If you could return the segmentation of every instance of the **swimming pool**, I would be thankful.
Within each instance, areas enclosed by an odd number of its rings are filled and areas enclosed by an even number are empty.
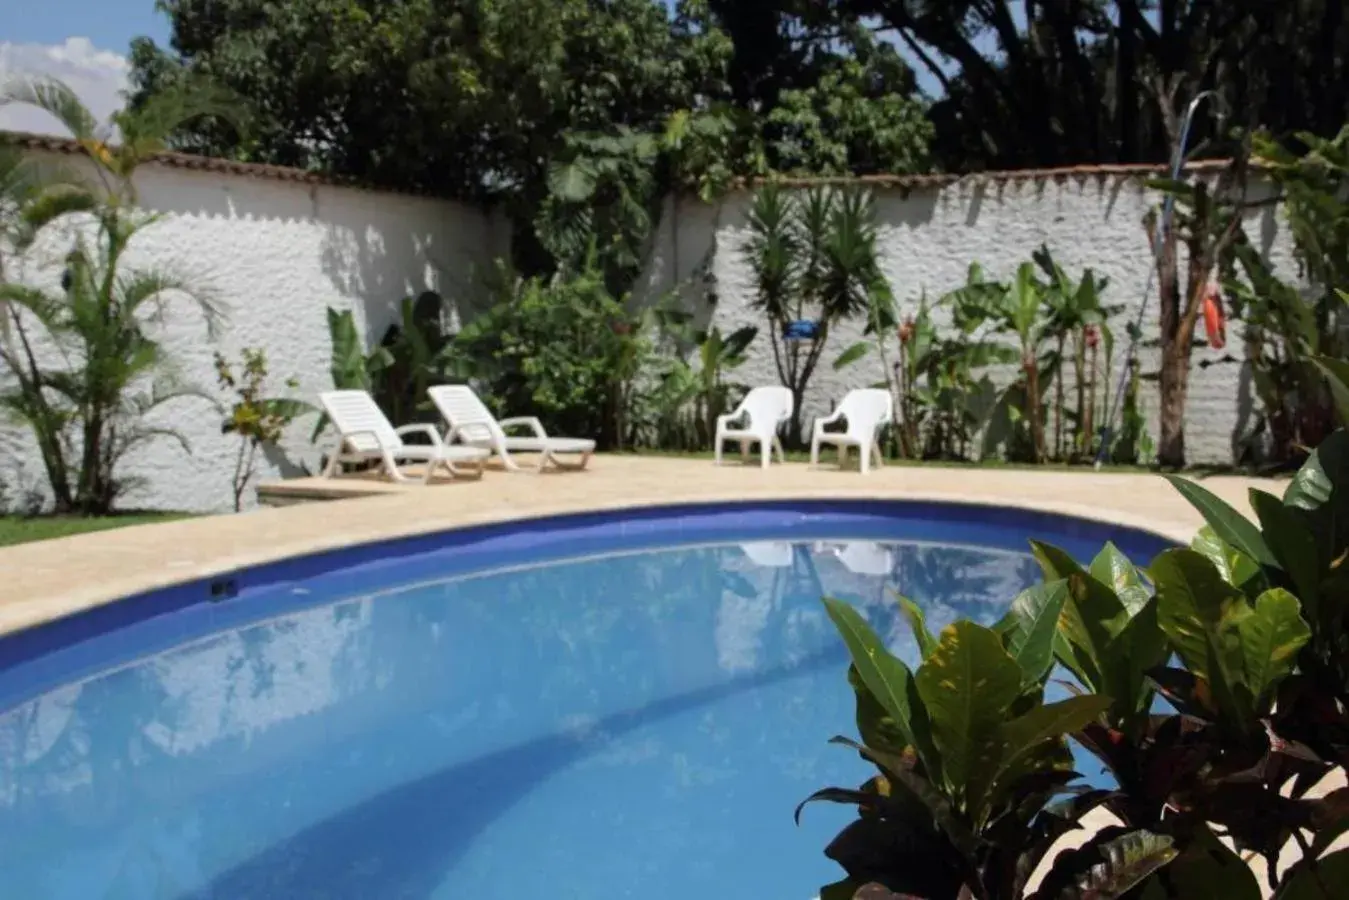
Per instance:
[[[0,867],[7,896],[39,898],[461,898],[684,898],[692,895],[808,898],[838,873],[820,850],[848,818],[848,810],[813,806],[798,829],[790,815],[797,802],[820,786],[861,782],[869,773],[853,755],[825,743],[832,734],[854,732],[845,653],[818,601],[826,592],[855,602],[896,651],[912,661],[915,647],[888,594],[897,588],[922,603],[934,630],[960,616],[991,624],[1037,572],[1025,548],[1032,535],[1089,559],[1107,538],[1141,561],[1168,545],[1162,538],[1110,526],[1002,508],[914,503],[786,502],[682,507],[509,523],[303,558],[138,597],[0,641]]]

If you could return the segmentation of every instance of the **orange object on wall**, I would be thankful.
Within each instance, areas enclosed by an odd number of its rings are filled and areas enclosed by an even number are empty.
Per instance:
[[[1222,349],[1225,345],[1225,313],[1223,307],[1220,287],[1214,283],[1209,283],[1203,302],[1203,316],[1209,344],[1213,349]]]

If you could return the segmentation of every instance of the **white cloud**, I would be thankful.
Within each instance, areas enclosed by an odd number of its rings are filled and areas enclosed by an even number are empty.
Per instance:
[[[128,84],[129,62],[125,57],[113,52],[96,48],[87,37],[70,37],[61,45],[23,44],[0,41],[0,81],[15,77],[43,75],[57,77],[73,89],[100,123],[105,123],[110,115],[125,104],[122,95]],[[56,119],[32,107],[11,104],[0,107],[0,129],[69,136]]]

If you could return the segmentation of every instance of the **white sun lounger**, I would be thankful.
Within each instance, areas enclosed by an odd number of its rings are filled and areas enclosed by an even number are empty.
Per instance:
[[[828,443],[838,447],[840,466],[845,461],[848,447],[857,446],[861,454],[860,469],[863,474],[868,473],[873,458],[878,466],[884,465],[878,438],[882,426],[893,421],[893,398],[888,390],[869,388],[849,391],[832,414],[814,420],[811,454],[811,466],[818,466],[821,444]],[[841,418],[846,419],[846,430],[842,432],[824,432],[824,426],[835,422]]]
[[[445,443],[453,445],[456,440],[471,447],[481,448],[499,457],[505,468],[511,471],[526,471],[531,468],[519,465],[512,457],[512,453],[533,453],[541,455],[536,471],[543,471],[550,463],[563,469],[584,469],[595,449],[595,440],[549,436],[537,417],[516,417],[497,420],[469,385],[441,385],[428,389],[430,398],[448,425],[444,438]],[[508,436],[506,430],[525,426],[533,433],[528,436]],[[574,463],[560,456],[579,457]]]
[[[723,445],[726,441],[739,441],[743,457],[747,456],[749,445],[759,443],[761,468],[770,467],[772,450],[776,450],[780,461],[785,462],[785,456],[778,434],[779,427],[791,417],[793,406],[792,392],[784,386],[760,386],[752,389],[733,412],[717,417],[715,440],[715,465],[721,465]],[[744,428],[733,428],[732,424],[743,418],[748,420]]]
[[[468,464],[476,477],[481,477],[489,452],[480,448],[447,446],[432,425],[412,424],[395,429],[368,393],[362,390],[337,390],[320,393],[320,402],[338,434],[338,445],[331,454],[322,476],[331,477],[338,475],[342,462],[382,461],[382,470],[393,480],[403,483],[417,481],[400,470],[399,461],[424,464],[421,483],[428,483],[437,469],[443,468],[452,476],[463,475],[458,464]],[[403,435],[424,432],[431,440],[431,444],[408,444],[403,441]]]

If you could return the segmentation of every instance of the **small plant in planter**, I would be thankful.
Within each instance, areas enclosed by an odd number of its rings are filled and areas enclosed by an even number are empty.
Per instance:
[[[241,361],[236,368],[219,351],[214,355],[219,387],[233,393],[236,399],[222,423],[222,434],[237,434],[240,438],[232,480],[234,508],[237,513],[242,510],[244,492],[256,476],[256,456],[259,449],[280,440],[286,427],[296,419],[315,410],[312,406],[302,401],[285,398],[268,398],[263,396],[268,373],[268,366],[264,351],[247,348],[241,351]],[[299,383],[292,377],[286,381],[286,386],[294,391]]]

